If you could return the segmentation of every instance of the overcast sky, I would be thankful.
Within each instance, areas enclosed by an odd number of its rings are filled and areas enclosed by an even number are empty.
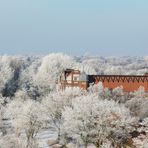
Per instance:
[[[113,56],[132,55],[130,56],[148,55],[148,0],[0,0],[0,54],[23,54],[27,55],[32,54],[46,54],[52,52],[62,52],[74,55],[78,55],[89,54],[94,55],[96,54],[106,56]]]

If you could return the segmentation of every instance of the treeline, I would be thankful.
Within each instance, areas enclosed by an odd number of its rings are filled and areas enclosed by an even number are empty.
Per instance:
[[[57,89],[57,81],[62,70],[68,68],[83,70],[88,74],[143,74],[147,72],[148,68],[148,57],[107,57],[109,58],[101,57],[73,57],[60,53],[54,54],[55,53],[42,57],[26,57],[4,56],[0,56],[0,129],[1,133],[0,142],[0,147],[5,148],[34,148],[41,147],[39,140],[36,136],[43,130],[56,130],[57,139],[55,139],[59,146],[67,148],[70,143],[78,147],[88,147],[90,143],[99,148],[102,147],[108,148],[109,147],[125,146],[126,145],[133,146],[134,142],[133,138],[141,134],[146,134],[148,127],[148,97],[141,86],[138,90],[127,95],[123,92],[122,87],[115,88],[112,92],[103,88],[101,83],[89,87],[88,91],[77,89],[67,89],[63,91]]]

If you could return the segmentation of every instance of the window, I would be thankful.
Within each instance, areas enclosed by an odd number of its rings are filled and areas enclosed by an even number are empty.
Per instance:
[[[78,81],[78,77],[74,76],[76,77],[73,77],[74,82],[75,81]]]

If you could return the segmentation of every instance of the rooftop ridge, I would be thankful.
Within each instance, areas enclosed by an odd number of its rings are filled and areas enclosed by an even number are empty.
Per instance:
[[[122,75],[123,74],[119,75],[120,74],[117,75],[113,74],[115,75],[105,74],[106,75],[102,74],[97,74],[99,75],[87,75],[90,76],[112,76],[117,77],[115,76],[128,77],[148,77],[148,75],[124,75],[126,74]]]

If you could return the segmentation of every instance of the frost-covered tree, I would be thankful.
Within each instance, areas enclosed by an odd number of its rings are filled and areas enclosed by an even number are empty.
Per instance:
[[[37,102],[32,100],[22,101],[21,99],[17,99],[13,101],[8,105],[8,107],[7,112],[9,117],[11,118],[12,124],[13,129],[14,127],[14,132],[16,135],[17,136],[21,138],[21,136],[23,133],[25,134],[26,146],[28,148],[36,147],[37,145],[36,140],[36,136],[39,131],[44,125],[44,119],[41,113],[41,111],[40,107],[41,107],[40,103]]]
[[[0,133],[3,133],[3,121],[2,123],[3,115],[3,99],[1,95],[0,97]]]
[[[57,92],[55,94],[55,92],[50,94],[46,97],[42,99],[42,111],[44,115],[47,120],[47,123],[48,127],[51,127],[57,130],[58,136],[58,138],[56,139],[60,140],[61,136],[61,128],[62,120],[61,115],[63,110],[65,106],[71,106],[72,102],[72,99],[85,93],[81,90],[77,88],[72,88],[74,89],[67,88],[66,90]]]
[[[111,98],[114,100],[120,102],[118,103],[122,103],[126,101],[126,97],[123,91],[123,87],[121,86],[114,88],[111,92]]]
[[[5,87],[6,85],[13,76],[13,71],[11,67],[10,66],[10,58],[12,57],[4,56],[0,56],[0,91],[2,94],[2,91]]]
[[[148,102],[146,94],[144,90],[144,87],[140,86],[138,90],[134,92],[131,92],[130,95],[131,97],[128,98],[128,100],[126,100],[125,104],[130,110],[132,114],[133,115],[139,117],[141,119],[146,118],[144,117],[148,117],[148,107],[147,103],[148,105],[147,101]]]
[[[135,98],[132,98],[125,103],[126,105],[130,110],[133,116],[136,116],[140,118],[140,119],[144,119],[144,118],[148,117],[148,102],[147,98],[133,97]]]
[[[143,101],[142,99],[138,98],[134,98],[130,99],[130,100],[126,102],[126,106],[130,109],[132,115],[134,116],[138,116],[139,115],[140,107]]]
[[[37,73],[39,67],[41,63],[41,58],[37,57],[28,57],[24,59],[24,65],[21,71],[20,76],[20,83],[19,81],[20,88],[21,90],[27,92],[27,93],[30,97],[31,98],[35,100],[37,100],[37,98],[41,95],[43,94],[40,94],[38,86],[35,84],[34,80],[35,76]]]
[[[7,134],[7,126],[10,126],[5,123],[5,122],[7,119],[5,116],[5,109],[6,105],[10,100],[10,98],[3,97],[0,93],[0,132],[3,136]]]
[[[148,118],[148,99],[144,99],[140,107],[139,117],[140,116],[142,118]]]
[[[104,94],[104,90],[102,82],[97,83],[99,84],[90,84],[89,88],[88,89],[89,93],[99,95],[97,96],[102,97]]]
[[[11,97],[14,96],[15,92],[19,89],[19,83],[20,73],[23,63],[23,59],[22,61],[21,57],[11,56],[3,56],[5,64],[3,62],[4,67],[6,64],[6,68],[8,68],[7,70],[3,70],[8,74],[8,70],[9,72],[9,78],[7,78],[7,83],[6,81],[5,86],[2,91],[3,96],[7,97]],[[8,76],[7,74],[6,76]]]
[[[55,88],[58,81],[58,78],[63,69],[70,68],[72,68],[73,62],[73,58],[67,55],[58,53],[56,54],[52,53],[54,54],[50,54],[44,57],[43,57],[41,65],[38,69],[38,71],[34,78],[34,83],[38,86],[39,90],[40,91],[42,95],[48,94],[51,91],[49,90],[53,90],[53,88]]]
[[[123,91],[123,87],[122,86],[114,88],[113,90],[109,90],[108,88],[104,88],[102,82],[97,83],[99,84],[91,84],[88,89],[89,93],[93,94],[97,96],[99,97],[97,98],[112,100],[116,101],[120,103],[122,103],[126,101],[127,99],[127,98]]]
[[[138,97],[143,98],[145,94],[145,91],[143,86],[141,86],[137,89],[139,90],[137,90],[133,93],[135,97]]]
[[[49,95],[45,98],[42,100],[42,103],[43,107],[42,111],[45,116],[46,116],[47,120],[47,127],[51,127],[57,130],[58,135],[58,139],[60,139],[61,125],[61,115],[62,109],[64,105],[64,101],[63,98],[58,95],[55,94],[54,96],[50,95]]]
[[[83,142],[86,148],[89,142],[90,143],[94,143],[97,147],[101,147],[102,142],[105,142],[107,138],[113,142],[113,138],[115,141],[114,135],[117,134],[116,131],[126,132],[128,136],[128,133],[131,127],[130,128],[130,124],[133,121],[130,115],[130,114],[129,110],[122,105],[117,104],[113,101],[102,100],[98,100],[98,98],[94,98],[93,96],[82,96],[80,97],[74,99],[76,100],[73,100],[72,105],[71,107],[65,107],[65,110],[62,112],[63,124],[62,130],[64,135],[73,139],[75,139],[79,141],[83,141]]]
[[[0,148],[26,148],[26,142],[24,138],[21,139],[14,134],[8,134],[0,138]],[[35,147],[30,147],[33,148],[37,148]]]
[[[109,67],[105,70],[104,70],[106,74],[110,74],[117,75],[123,74],[123,70],[121,66],[120,65],[118,66],[113,66],[113,65]]]

